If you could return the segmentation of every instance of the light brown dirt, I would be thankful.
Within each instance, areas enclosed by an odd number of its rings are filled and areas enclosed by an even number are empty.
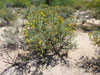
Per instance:
[[[76,31],[76,38],[75,38],[77,42],[78,46],[79,47],[75,50],[69,52],[69,59],[68,59],[70,62],[71,67],[69,68],[65,66],[63,66],[60,64],[56,66],[53,68],[47,70],[46,68],[44,71],[44,75],[94,75],[91,73],[85,73],[83,69],[81,69],[77,66],[74,64],[77,63],[82,56],[87,56],[91,58],[92,57],[96,55],[94,55],[95,53],[95,49],[96,51],[95,47],[90,40],[88,36],[88,33],[85,33],[80,31]]]

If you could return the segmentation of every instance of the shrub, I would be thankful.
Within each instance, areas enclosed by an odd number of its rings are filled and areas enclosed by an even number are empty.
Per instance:
[[[99,8],[100,6],[100,0],[93,0],[89,3],[88,7],[91,8]]]
[[[13,6],[16,7],[23,7],[21,8],[29,7],[31,3],[29,0],[14,0],[13,2]]]
[[[42,10],[42,9],[47,10],[57,11],[58,15],[64,18],[64,19],[69,17],[71,14],[72,16],[72,14],[75,10],[73,8],[66,6],[53,6],[43,5],[43,4],[37,7]]]
[[[41,4],[45,4],[46,2],[46,0],[30,0],[32,4],[38,5],[37,6]]]
[[[69,25],[64,25],[64,19],[60,16],[58,16],[56,11],[44,10],[37,10],[39,11],[35,11],[28,16],[27,15],[28,21],[29,22],[25,24],[24,31],[25,40],[26,44],[30,47],[28,48],[31,48],[31,51],[38,51],[39,55],[45,56],[43,55],[54,52],[55,53],[61,51],[64,47],[67,48],[72,48],[72,44],[73,46],[71,39],[72,41],[73,31],[73,26]]]
[[[6,7],[9,8],[7,7],[12,7],[13,3],[13,0],[0,0],[0,6],[3,5],[3,7],[0,7],[2,9]],[[2,4],[1,5],[1,3],[2,3]]]
[[[63,5],[69,6],[76,9],[84,9],[87,4],[87,1],[83,0],[63,0]]]
[[[0,17],[7,21],[8,22],[15,20],[16,20],[17,16],[17,14],[13,13],[13,10],[9,8],[4,8],[6,9],[1,9],[0,12]]]
[[[54,6],[60,5],[61,7],[61,5],[70,6],[74,8],[81,7],[79,8],[83,7],[81,8],[85,7],[83,6],[85,2],[85,6],[86,5],[86,1],[82,0],[49,0],[49,5]],[[47,0],[45,0],[45,1],[46,1]]]
[[[88,8],[91,8],[93,10],[92,13],[93,17],[97,19],[100,19],[100,13],[99,15],[100,11],[100,0],[92,0],[90,3],[89,1]]]
[[[97,46],[100,47],[100,32],[98,31],[92,31],[94,32],[89,33],[89,35],[92,41],[94,41]]]
[[[63,5],[62,0],[51,0],[50,3],[50,5]]]
[[[0,9],[4,8],[5,7],[3,3],[4,2],[0,2]]]
[[[72,16],[72,14],[75,10],[70,7],[65,6],[67,7],[63,6],[54,6],[50,8],[52,10],[56,10],[60,16],[64,18],[64,19],[69,17],[71,14]]]

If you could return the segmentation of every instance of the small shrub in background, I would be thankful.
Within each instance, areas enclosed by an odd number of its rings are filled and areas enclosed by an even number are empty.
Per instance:
[[[10,51],[17,50],[15,49],[20,49],[22,44],[21,45],[22,39],[22,35],[21,35],[18,27],[14,26],[10,27],[9,28],[4,30],[4,34],[2,35],[4,39],[5,38],[3,46],[9,50]]]
[[[100,0],[93,0],[89,3],[88,7],[91,8],[100,8]]]
[[[75,10],[70,7],[66,6],[55,6],[50,8],[52,9],[50,10],[56,10],[59,15],[64,18],[64,19],[69,17],[71,14],[72,16],[72,14]]]
[[[12,7],[13,3],[14,0],[0,0],[0,6],[1,9],[6,8]],[[2,4],[3,6],[2,8],[1,6]]]
[[[5,8],[5,4],[4,6],[3,2],[0,2],[0,9]]]
[[[50,5],[63,5],[63,0],[50,0]]]
[[[6,21],[8,22],[13,21],[17,19],[17,14],[12,12],[14,11],[10,8],[4,8],[6,9],[1,9],[0,12],[0,17]]]
[[[69,6],[76,9],[84,9],[87,4],[87,1],[83,0],[63,0],[63,5]]]
[[[16,7],[21,7],[22,8],[29,7],[31,3],[30,0],[13,0],[13,6]]]
[[[42,9],[47,9],[48,7],[48,11],[50,6],[46,4],[40,4],[38,7]]]
[[[89,2],[87,7],[91,9],[92,11],[93,9],[92,13],[93,17],[97,19],[100,19],[100,0],[91,0],[93,1]]]
[[[37,6],[41,4],[45,4],[46,2],[46,0],[30,0],[31,4],[36,5],[37,5]]]
[[[92,16],[97,19],[100,19],[100,10],[98,9],[94,9],[92,13],[91,11]]]
[[[62,5],[67,6],[71,6],[73,8],[84,8],[87,2],[88,1],[82,0],[47,0],[49,1],[49,5],[54,6],[64,6]],[[46,0],[45,1],[46,3]],[[85,5],[84,6],[84,4],[85,4]]]

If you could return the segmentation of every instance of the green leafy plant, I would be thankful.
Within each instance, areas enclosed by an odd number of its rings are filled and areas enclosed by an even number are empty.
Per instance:
[[[72,39],[73,33],[74,29],[73,31],[73,26],[69,25],[64,25],[64,19],[60,16],[58,16],[56,11],[52,11],[48,10],[50,11],[42,10],[37,10],[39,11],[35,11],[27,16],[28,21],[29,22],[25,24],[24,31],[25,41],[27,45],[31,48],[31,51],[39,51],[37,52],[41,54],[40,55],[44,56],[46,54],[54,52],[55,53],[61,51],[65,46],[65,50],[67,48],[72,48],[72,44],[73,45],[71,41]]]

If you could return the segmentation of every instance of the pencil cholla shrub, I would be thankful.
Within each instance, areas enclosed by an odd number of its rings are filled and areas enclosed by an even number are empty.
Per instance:
[[[64,25],[64,19],[60,16],[58,16],[56,11],[52,11],[48,10],[49,11],[41,10],[37,10],[39,11],[35,11],[28,16],[27,15],[28,22],[26,23],[25,24],[24,30],[25,42],[28,47],[31,48],[31,51],[38,51],[38,53],[42,56],[46,54],[54,52],[58,52],[62,50],[65,46],[65,48],[70,48],[74,47],[71,45],[73,45],[71,39],[72,41],[73,35],[73,26],[69,25]]]

